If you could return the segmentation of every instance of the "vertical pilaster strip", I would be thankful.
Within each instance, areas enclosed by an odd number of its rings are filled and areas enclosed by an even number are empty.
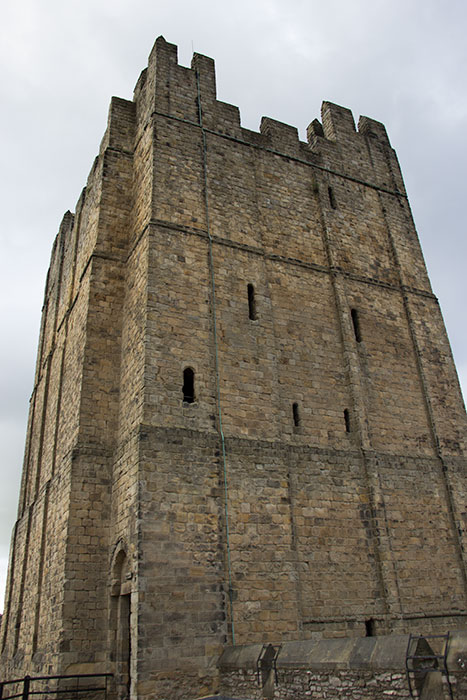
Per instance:
[[[62,350],[60,366],[60,373],[58,387],[58,392],[55,419],[54,433],[52,454],[51,477],[55,476],[57,453],[57,444],[60,424],[62,399],[64,376],[68,329],[68,318],[65,321],[65,337]]]
[[[432,403],[423,365],[422,355],[415,330],[415,325],[410,305],[409,292],[405,284],[399,255],[386,211],[385,203],[381,191],[377,189],[378,197],[391,251],[396,269],[409,332],[414,352],[426,413],[434,447],[440,468],[440,474],[447,506],[449,522],[451,530],[452,539],[457,555],[464,584],[464,594],[467,602],[467,564],[460,532],[457,524],[458,520],[451,485],[448,474],[448,468],[442,454]],[[393,169],[385,146],[384,152],[395,190],[397,190]],[[415,228],[411,215],[407,215],[407,209],[402,203],[405,218],[411,218],[408,222],[410,228]],[[368,147],[369,154],[371,160],[371,152]]]
[[[199,72],[196,70],[197,97],[198,105],[199,124],[202,136],[204,189],[206,220],[206,227],[208,238],[208,255],[211,286],[214,352],[215,360],[216,393],[218,413],[218,429],[221,445],[223,468],[224,506],[224,511],[226,535],[227,576],[229,604],[231,623],[231,632],[232,644],[235,645],[235,628],[233,598],[232,575],[230,544],[228,495],[227,462],[225,439],[223,430],[220,388],[218,344],[217,339],[216,295],[212,237],[210,232],[209,217],[209,205],[207,175],[207,155],[206,132],[203,125],[202,109]]]
[[[41,423],[39,441],[39,445],[36,460],[36,469],[34,486],[31,490],[31,502],[35,502],[37,498],[40,486],[42,466],[42,458],[46,423],[50,376],[53,353],[53,349],[47,357],[45,375],[45,382],[42,405]]]
[[[18,648],[22,617],[24,592],[27,569],[29,561],[29,550],[33,505],[32,505],[28,507],[27,516],[27,522],[26,533],[23,552],[23,559],[21,569],[20,589],[18,599],[18,604],[15,621],[14,634],[14,644],[13,653],[16,653]]]
[[[287,484],[289,504],[289,511],[291,535],[291,549],[294,561],[295,573],[297,609],[297,632],[302,633],[304,617],[303,591],[300,560],[297,543],[297,533],[295,509],[297,487],[295,483],[295,470],[289,466],[289,470],[287,474]],[[290,463],[290,457],[291,453],[289,450],[286,459],[288,458]]]
[[[329,236],[325,210],[317,183],[314,188],[319,209],[322,239],[328,264],[339,325],[343,354],[347,372],[353,410],[350,423],[354,425],[357,445],[361,455],[369,503],[372,543],[376,566],[376,573],[382,602],[387,616],[402,617],[403,613],[397,570],[392,550],[390,532],[385,514],[384,497],[378,479],[374,476],[375,466],[368,458],[371,453],[371,440],[367,415],[363,397],[358,359],[355,352],[351,352],[350,347],[352,333],[350,315],[347,311],[345,284],[340,276]],[[381,539],[382,535],[387,542],[388,566],[384,567],[382,554]],[[378,513],[378,502],[384,516],[381,529]]]
[[[44,496],[43,514],[41,526],[41,538],[40,549],[39,568],[37,580],[37,586],[36,603],[34,621],[34,628],[32,644],[32,650],[33,654],[37,650],[40,625],[40,617],[42,593],[44,567],[46,543],[49,498],[50,482],[47,482],[45,489]]]
[[[57,447],[59,433],[61,413],[66,354],[68,341],[69,319],[69,314],[73,303],[74,293],[74,285],[76,274],[76,270],[79,240],[82,215],[82,210],[85,204],[86,192],[84,188],[81,198],[81,205],[77,216],[74,222],[76,233],[74,244],[73,257],[67,304],[67,310],[63,322],[63,328],[64,336],[61,359],[55,420],[51,470],[51,476],[53,477],[56,471]]]
[[[37,392],[37,385],[33,391],[31,399],[30,414],[30,418],[28,426],[28,434],[27,432],[22,481],[20,491],[20,499],[18,513],[19,518],[23,516],[28,504],[28,496],[31,466],[30,461],[31,444],[35,419]]]
[[[304,619],[304,609],[302,575],[300,564],[297,535],[296,516],[296,496],[297,492],[296,479],[296,462],[292,457],[292,451],[287,450],[284,455],[284,463],[287,469],[286,475],[291,537],[291,548],[295,577],[295,590],[297,614],[297,630],[301,635]],[[273,336],[275,359],[273,367],[276,393],[277,397],[273,404],[279,407],[279,416],[276,411],[276,420],[280,420],[280,405],[281,399],[285,402],[281,395],[278,360],[279,356],[276,317],[270,283],[270,273],[269,264],[270,260],[265,254],[264,259],[264,266],[266,271],[265,280],[265,285],[270,303],[271,324]],[[257,194],[258,186],[258,169],[256,163],[260,160],[261,167],[265,167],[262,161],[263,153],[260,149],[254,162],[255,188],[255,196],[258,220],[263,219],[262,209],[258,205],[258,198]],[[264,224],[260,229],[262,250],[265,251],[263,239]]]

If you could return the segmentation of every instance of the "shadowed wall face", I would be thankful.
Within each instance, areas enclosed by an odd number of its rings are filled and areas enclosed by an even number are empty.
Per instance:
[[[214,661],[227,643],[263,643],[458,627],[465,623],[466,582],[463,544],[465,521],[465,413],[439,308],[430,288],[397,161],[382,124],[361,117],[357,132],[350,110],[324,102],[321,122],[310,123],[307,143],[300,142],[295,128],[263,117],[259,134],[242,128],[237,108],[216,100],[214,63],[196,54],[190,69],[178,65],[176,48],[159,37],[136,87],[133,102],[112,98],[107,131],[74,215],[66,213],[53,249],[46,290],[35,384],[32,397],[18,519],[14,532],[5,613],[2,625],[2,657],[9,673],[114,671],[120,696],[148,697],[209,694],[218,687]]]

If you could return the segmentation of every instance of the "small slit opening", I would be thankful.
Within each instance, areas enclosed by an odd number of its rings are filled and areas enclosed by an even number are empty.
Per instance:
[[[189,404],[194,403],[195,399],[194,382],[194,371],[191,367],[186,367],[183,372],[183,389],[182,387],[183,395],[183,402]]]
[[[250,320],[257,320],[256,300],[255,295],[255,290],[253,284],[249,283],[247,286],[248,301],[249,317]]]
[[[299,427],[301,423],[300,413],[299,408],[298,402],[294,402],[292,406],[293,419],[294,423],[294,427]]]
[[[350,418],[349,411],[348,409],[344,409],[344,415],[345,429],[347,433],[350,433]]]
[[[361,332],[359,317],[358,312],[355,308],[351,309],[351,315],[356,342],[360,343],[362,339]]]

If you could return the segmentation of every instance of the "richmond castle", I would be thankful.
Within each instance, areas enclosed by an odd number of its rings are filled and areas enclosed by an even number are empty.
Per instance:
[[[36,373],[31,403],[18,517],[14,530],[0,645],[2,680],[42,675],[111,673],[109,695],[140,700],[192,700],[204,696],[373,700],[385,697],[467,697],[466,462],[466,415],[439,306],[430,286],[395,152],[381,123],[363,116],[356,127],[350,110],[326,102],[301,143],[295,128],[264,117],[259,132],[241,128],[238,108],[217,100],[213,59],[195,53],[191,69],[178,65],[176,47],[159,38],[137,83],[133,101],[112,98],[106,134],[74,213],[66,212],[54,244],[46,287]],[[422,655],[435,657],[431,672],[420,671]],[[411,681],[404,665],[415,659]]]

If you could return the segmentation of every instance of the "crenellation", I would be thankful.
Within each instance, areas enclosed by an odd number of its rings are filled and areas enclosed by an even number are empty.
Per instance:
[[[135,138],[135,144],[137,144],[144,130],[147,126],[153,111],[148,103],[149,97],[148,72],[148,68],[145,68],[142,72],[136,85],[134,91],[133,100],[135,104],[136,127]]]
[[[396,153],[392,148],[384,125],[377,121],[369,118],[361,116],[358,123],[358,130],[365,138],[370,158],[373,164],[374,169],[378,176],[382,187],[386,186],[387,189],[398,192],[402,198],[406,198],[406,191]]]
[[[317,142],[317,137],[324,138],[324,132],[323,127],[321,123],[318,119],[314,119],[307,127],[307,139],[308,143],[312,148]]]
[[[353,140],[356,130],[353,115],[350,109],[325,101],[322,105],[321,112],[323,133],[326,139],[331,141],[344,143]]]
[[[236,106],[220,101],[216,101],[215,105],[216,111],[216,130],[219,134],[226,135],[231,137],[244,139],[247,134],[253,133],[257,136],[256,132],[250,132],[241,127],[240,112]]]
[[[134,146],[136,119],[136,107],[135,102],[116,97],[112,97],[109,109],[108,121],[108,125],[100,146],[100,153],[102,153],[108,148],[120,150],[124,151],[130,154],[133,153]]]
[[[166,114],[170,113],[171,107],[171,79],[177,72],[178,65],[177,54],[177,47],[167,42],[161,35],[156,41],[148,59],[148,71],[146,85],[148,92],[146,100],[146,104],[150,114],[155,110]]]
[[[68,210],[65,214],[60,225],[58,233],[54,241],[49,269],[47,276],[44,304],[47,308],[44,326],[42,330],[41,357],[39,360],[39,366],[43,371],[48,356],[53,350],[58,319],[60,299],[62,290],[62,272],[65,246],[71,229],[73,225],[73,216]]]
[[[198,53],[194,53],[191,64],[191,69],[194,70],[199,81],[199,92],[201,100],[201,110],[203,111],[204,103],[208,106],[216,101],[216,85],[215,64],[213,59]]]
[[[366,136],[370,138],[375,138],[390,147],[390,141],[384,124],[378,121],[365,116],[360,116],[358,122],[358,133]]]
[[[265,136],[271,148],[287,155],[298,156],[299,144],[298,131],[296,128],[272,119],[268,117],[261,117],[260,133]]]
[[[398,192],[405,197],[405,192],[396,156],[391,148],[384,126],[377,122],[366,117],[360,117],[358,133],[356,130],[353,116],[350,110],[324,101],[322,108],[322,123],[316,119],[311,122],[307,129],[308,145],[312,152],[320,156],[319,166],[330,171],[333,175],[369,185],[377,190],[381,188],[391,192]]]
[[[87,181],[86,192],[79,220],[79,230],[77,234],[77,243],[75,269],[74,292],[74,297],[78,296],[82,277],[84,276],[96,243],[98,232],[99,204],[102,192],[103,172],[104,158],[98,156],[95,160]]]
[[[60,270],[60,274],[56,314],[55,333],[54,343],[55,342],[64,318],[68,310],[70,302],[70,289],[73,272],[74,263],[75,243],[76,219],[79,215],[78,212],[75,216],[68,211],[65,215],[67,218],[67,224],[66,228],[63,232],[62,255]]]

